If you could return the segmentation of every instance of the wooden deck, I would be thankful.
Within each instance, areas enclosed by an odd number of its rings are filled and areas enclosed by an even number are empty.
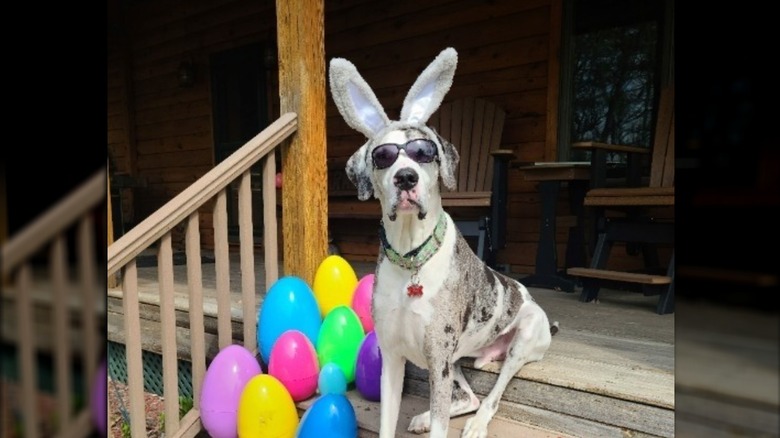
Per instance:
[[[621,436],[623,430],[633,430],[649,436],[673,436],[675,400],[674,387],[674,315],[655,315],[655,298],[626,292],[603,291],[600,304],[579,303],[577,295],[533,287],[531,293],[547,312],[551,320],[559,320],[561,328],[544,360],[524,367],[510,385],[504,398],[495,427],[499,430],[513,424],[523,424],[539,432],[543,436],[581,436],[584,431],[601,436]],[[149,351],[160,352],[159,296],[155,265],[138,268],[138,288],[141,302],[142,344]],[[180,359],[189,360],[188,311],[186,265],[174,265],[174,288],[177,313],[177,351]],[[212,357],[219,351],[216,330],[215,263],[203,263],[203,282],[207,356]],[[427,403],[427,373],[409,364],[405,386],[406,410],[411,415]],[[241,293],[239,253],[231,252],[230,280],[233,293],[232,324],[234,342],[242,343]],[[108,293],[108,340],[123,343],[121,289],[110,289]],[[485,396],[497,376],[498,364],[491,364],[478,371],[466,360],[464,370],[478,396]],[[353,401],[361,405],[359,419],[363,436],[374,436],[379,419],[367,414],[372,411],[373,403],[362,401],[357,395]],[[266,290],[261,257],[256,257],[256,289],[260,297]],[[358,277],[372,273],[375,267],[374,263],[352,263]],[[203,254],[206,261],[213,260],[212,254]]]
[[[552,437],[563,436],[679,436],[683,437],[778,436],[778,320],[776,316],[678,300],[675,315],[657,315],[655,311],[656,298],[629,292],[602,290],[599,304],[579,302],[578,295],[540,288],[530,288],[532,295],[561,327],[543,361],[527,365],[509,385],[496,418],[490,428],[491,436],[501,437],[514,436]],[[145,349],[159,352],[159,303],[155,267],[138,268]],[[398,436],[414,436],[403,432],[411,417],[427,409],[427,374],[409,364]],[[179,358],[189,359],[186,270],[183,264],[174,266],[178,329],[177,336]],[[217,353],[214,263],[203,263],[208,357]],[[378,403],[368,402],[352,391],[349,395],[358,416],[361,437],[376,437],[378,430]],[[109,290],[108,313],[108,340],[122,343],[121,290]],[[498,364],[490,364],[482,370],[473,369],[465,360],[464,370],[478,396],[484,396],[495,381]],[[233,299],[233,340],[242,342],[241,295],[235,291]],[[238,253],[231,253],[231,291],[240,290]],[[256,259],[258,295],[265,292],[262,259]],[[359,277],[374,271],[375,265],[371,263],[351,263]],[[451,436],[456,436],[466,417],[452,420]],[[308,401],[298,404],[302,412]]]

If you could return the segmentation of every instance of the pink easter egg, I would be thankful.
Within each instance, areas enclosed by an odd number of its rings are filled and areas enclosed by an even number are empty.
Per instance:
[[[307,399],[314,394],[317,388],[319,375],[319,367],[317,354],[312,342],[299,330],[288,330],[281,334],[271,351],[269,365],[269,374],[277,378],[289,392],[295,402]]]
[[[374,281],[374,274],[368,274],[361,278],[356,287],[353,297],[352,304],[352,308],[358,316],[365,333],[373,331],[374,327],[374,323],[372,318],[371,309],[372,297]]]

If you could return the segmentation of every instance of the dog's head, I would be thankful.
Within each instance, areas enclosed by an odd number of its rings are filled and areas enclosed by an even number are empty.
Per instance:
[[[417,213],[418,217],[424,218],[427,213],[429,200],[438,195],[439,177],[446,188],[454,189],[456,184],[454,173],[458,163],[458,155],[453,145],[443,139],[431,128],[426,125],[429,118],[438,108],[451,85],[457,64],[457,52],[450,47],[441,52],[420,75],[405,98],[399,121],[390,121],[374,93],[352,63],[342,58],[331,59],[329,76],[332,96],[340,112],[349,126],[364,134],[368,140],[347,162],[346,171],[349,178],[357,187],[359,200],[368,200],[372,195],[380,199],[384,212],[391,220],[395,220],[397,214]]]

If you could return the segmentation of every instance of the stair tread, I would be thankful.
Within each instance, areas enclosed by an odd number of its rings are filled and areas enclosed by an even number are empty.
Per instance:
[[[500,437],[521,436],[529,438],[549,438],[568,437],[573,436],[549,430],[540,427],[522,423],[502,416],[500,410],[490,423],[488,437]],[[379,431],[380,413],[380,403],[366,400],[354,389],[346,393],[355,410],[359,430],[358,437],[376,437]],[[409,438],[422,436],[407,431],[407,426],[413,417],[429,409],[429,399],[409,394],[403,394],[401,406],[395,437]],[[449,438],[460,437],[465,423],[474,414],[469,414],[450,419],[448,434]],[[301,414],[315,402],[316,396],[298,403]]]
[[[542,361],[526,364],[515,377],[532,381],[584,391],[674,410],[674,348],[670,344],[648,341],[624,339],[584,332],[566,331],[564,326],[554,338],[550,348]],[[503,362],[498,361],[486,365],[479,371],[498,373]],[[473,361],[468,358],[464,363],[465,367],[473,368]]]

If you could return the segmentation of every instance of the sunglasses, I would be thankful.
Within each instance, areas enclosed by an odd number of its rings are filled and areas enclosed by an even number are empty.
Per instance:
[[[437,157],[437,147],[433,141],[425,139],[414,139],[403,145],[389,143],[378,146],[373,150],[372,155],[374,166],[378,169],[384,169],[390,167],[397,159],[401,150],[405,151],[407,156],[418,163],[430,163]]]

